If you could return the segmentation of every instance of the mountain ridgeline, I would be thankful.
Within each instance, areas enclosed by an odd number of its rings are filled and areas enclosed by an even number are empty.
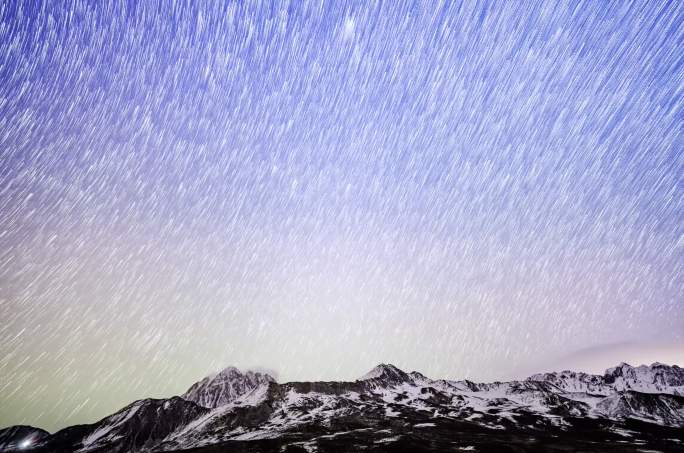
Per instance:
[[[599,375],[568,371],[538,374],[519,381],[486,383],[431,379],[417,372],[407,373],[392,365],[382,363],[354,382],[300,382],[278,383],[270,374],[229,368],[196,382],[185,394],[167,399],[146,399],[137,401],[93,424],[68,427],[53,434],[28,426],[17,426],[0,430],[0,451],[71,452],[236,452],[429,451],[567,451],[571,449],[590,451],[684,451],[684,369],[659,363],[636,367],[623,363]]]

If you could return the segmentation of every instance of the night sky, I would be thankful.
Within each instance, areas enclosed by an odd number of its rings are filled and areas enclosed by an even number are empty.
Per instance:
[[[25,423],[50,429],[96,420],[138,398],[176,395],[208,373],[229,365],[277,369],[279,380],[355,379],[381,361],[436,378],[506,379],[568,363],[594,371],[629,360],[676,362],[684,356],[684,3],[676,1],[502,2],[406,2],[9,1],[0,2],[0,426]]]

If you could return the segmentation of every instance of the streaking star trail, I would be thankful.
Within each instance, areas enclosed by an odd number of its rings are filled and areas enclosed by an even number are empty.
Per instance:
[[[684,356],[684,133],[684,3],[674,1],[430,2],[76,1],[0,1],[0,427],[26,423],[50,430],[97,420],[140,398],[178,395],[207,373],[230,366],[278,369],[278,380],[353,380],[381,362],[433,376],[489,380],[525,377],[523,372],[561,370],[578,351],[602,351],[608,363],[582,355],[574,369],[601,368],[636,359],[681,364]]]

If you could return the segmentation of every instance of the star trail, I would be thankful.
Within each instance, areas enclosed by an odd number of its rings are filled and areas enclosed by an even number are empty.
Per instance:
[[[80,1],[5,1],[0,3],[0,426],[24,423],[52,429],[95,420],[140,397],[177,395],[207,373],[229,365],[274,368],[280,380],[355,379],[381,361],[444,378],[503,379],[529,368],[537,371],[577,352],[618,343],[623,356],[646,345],[667,344],[668,355],[684,351],[684,100],[684,3],[674,1],[422,2]],[[616,355],[606,367],[631,358]]]

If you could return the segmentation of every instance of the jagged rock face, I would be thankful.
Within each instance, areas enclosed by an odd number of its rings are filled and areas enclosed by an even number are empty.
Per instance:
[[[633,367],[628,364],[623,363],[616,367],[606,370],[603,380],[617,390],[634,390],[647,393],[670,393],[680,395],[684,395],[684,369],[677,366],[669,366],[658,363],[655,363],[650,366],[643,365],[638,367]]]
[[[276,381],[273,377],[264,373],[250,371],[242,372],[232,366],[214,375],[207,377],[191,386],[186,393],[182,394],[182,398],[196,403],[203,407],[214,408],[230,403],[236,400],[240,397],[250,392],[258,387]]]

